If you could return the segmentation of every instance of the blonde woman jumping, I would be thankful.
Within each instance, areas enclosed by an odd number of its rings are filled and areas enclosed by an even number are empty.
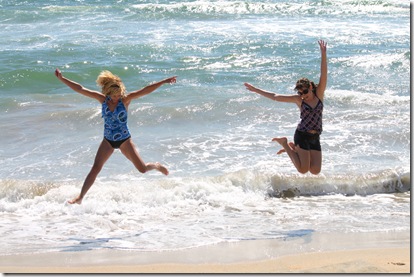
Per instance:
[[[164,84],[172,84],[176,82],[176,77],[171,77],[147,86],[139,90],[126,94],[126,89],[121,79],[117,76],[108,71],[102,71],[96,81],[103,91],[100,92],[88,89],[77,83],[64,77],[59,69],[56,69],[55,74],[58,79],[73,90],[83,95],[97,100],[102,106],[102,116],[104,119],[104,137],[98,149],[93,166],[90,171],[85,180],[80,193],[76,198],[68,201],[71,204],[81,204],[84,197],[87,192],[93,184],[97,176],[102,169],[105,163],[113,153],[115,149],[119,149],[134,165],[142,174],[151,170],[157,170],[168,176],[168,169],[159,163],[144,163],[137,150],[132,140],[127,123],[127,112],[131,101],[137,99],[154,91]]]

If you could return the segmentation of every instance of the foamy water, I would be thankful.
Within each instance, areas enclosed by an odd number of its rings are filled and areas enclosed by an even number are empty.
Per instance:
[[[0,78],[2,121],[0,157],[0,232],[3,238],[0,247],[4,254],[57,251],[77,251],[106,248],[145,251],[173,250],[227,241],[294,238],[318,232],[381,232],[408,231],[410,227],[410,67],[409,4],[402,1],[365,2],[338,0],[329,3],[272,1],[260,2],[216,1],[170,2],[63,2],[39,1],[35,3],[0,2],[0,33],[6,42],[0,45]],[[95,80],[101,70],[108,69],[121,77],[130,91],[170,76],[178,75],[178,84],[165,86],[131,104],[129,110],[129,126],[135,143],[145,161],[158,161],[168,166],[171,174],[167,177],[151,172],[142,176],[119,151],[111,157],[81,205],[69,206],[65,201],[77,195],[91,166],[103,134],[103,124],[98,103],[75,93],[58,81],[52,73],[56,67],[61,68],[64,75],[92,89],[96,89]],[[243,85],[245,81],[278,93],[293,93],[294,82],[304,75],[318,82],[320,57],[317,39],[328,41],[329,81],[324,104],[324,130],[321,137],[323,156],[322,174],[315,176],[297,174],[287,155],[275,156],[279,148],[271,139],[278,136],[292,137],[299,119],[299,110],[293,105],[273,102],[247,91]]]

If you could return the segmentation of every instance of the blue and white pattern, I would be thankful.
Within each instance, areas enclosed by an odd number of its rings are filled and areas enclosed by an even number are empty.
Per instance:
[[[102,116],[104,119],[104,136],[107,140],[114,141],[118,141],[123,140],[131,136],[127,124],[127,111],[121,99],[119,100],[118,104],[113,112],[109,109],[107,102],[110,98],[108,96],[104,102],[103,101],[102,108]]]

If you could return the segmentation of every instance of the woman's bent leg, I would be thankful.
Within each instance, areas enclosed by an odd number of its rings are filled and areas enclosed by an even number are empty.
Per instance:
[[[159,171],[165,175],[169,175],[168,169],[159,163],[144,163],[131,139],[129,139],[123,143],[120,147],[121,152],[128,158],[141,173],[146,173],[147,171],[154,170],[154,169]]]
[[[284,151],[279,151],[278,153],[286,152],[290,158],[292,162],[298,171],[299,172],[303,174],[309,171],[310,167],[310,162],[311,158],[310,156],[310,152],[311,151],[302,149],[298,146],[297,146],[293,149],[290,144],[288,144],[286,136],[281,138],[273,138],[272,141],[276,141],[277,142],[283,147]]]

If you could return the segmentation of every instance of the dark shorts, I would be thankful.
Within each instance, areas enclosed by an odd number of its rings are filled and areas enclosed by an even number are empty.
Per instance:
[[[127,140],[131,138],[130,135],[128,138],[118,141],[112,141],[105,138],[104,139],[109,142],[111,146],[115,149],[121,148],[119,147]]]
[[[320,135],[318,134],[311,134],[313,133],[304,132],[296,130],[296,131],[294,135],[294,143],[295,145],[299,145],[301,149],[306,150],[312,150],[321,151],[320,139]]]

